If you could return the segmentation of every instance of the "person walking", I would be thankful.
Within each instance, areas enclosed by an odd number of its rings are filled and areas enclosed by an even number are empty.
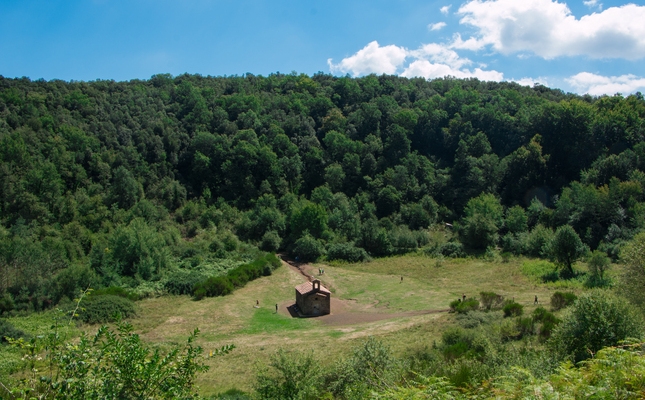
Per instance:
[[[275,312],[277,315],[278,309],[278,305],[276,302],[275,307]]]

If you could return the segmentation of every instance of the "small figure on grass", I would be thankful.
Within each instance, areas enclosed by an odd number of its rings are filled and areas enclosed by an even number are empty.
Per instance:
[[[539,304],[538,300],[538,296],[536,295],[535,294],[534,303],[535,304]]]
[[[400,279],[400,283],[404,282],[403,281],[403,276],[401,276]]]
[[[277,315],[278,309],[278,305],[276,302],[275,307],[275,312]]]

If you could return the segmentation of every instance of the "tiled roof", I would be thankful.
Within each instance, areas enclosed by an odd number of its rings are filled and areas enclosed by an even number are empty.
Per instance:
[[[296,291],[300,293],[301,294],[306,294],[313,291],[313,284],[310,282],[306,282],[304,283],[299,285],[295,287]],[[330,291],[326,288],[324,286],[320,285],[320,292],[323,293],[330,294]]]

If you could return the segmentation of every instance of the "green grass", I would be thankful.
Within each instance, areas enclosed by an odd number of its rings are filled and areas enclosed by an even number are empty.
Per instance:
[[[256,309],[256,310],[246,328],[240,331],[241,334],[275,333],[278,332],[300,330],[309,328],[318,321],[311,319],[296,319],[276,313],[267,309]]]
[[[521,265],[521,270],[523,274],[536,283],[543,283],[545,277],[558,271],[556,265],[551,262],[544,260],[534,260],[532,259],[523,261]]]
[[[540,284],[553,290],[568,289],[583,289],[587,278],[586,271],[586,267],[579,263],[573,266],[577,274],[576,277],[568,279],[561,279],[559,276],[559,269],[554,263],[544,260],[526,260],[522,262],[521,269],[522,273],[530,279],[534,284]]]

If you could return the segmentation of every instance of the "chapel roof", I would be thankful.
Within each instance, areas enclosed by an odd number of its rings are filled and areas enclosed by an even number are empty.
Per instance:
[[[295,287],[296,291],[300,293],[301,294],[306,294],[314,291],[312,282],[305,282]],[[320,286],[319,292],[327,294],[331,293],[328,289],[321,285]]]

